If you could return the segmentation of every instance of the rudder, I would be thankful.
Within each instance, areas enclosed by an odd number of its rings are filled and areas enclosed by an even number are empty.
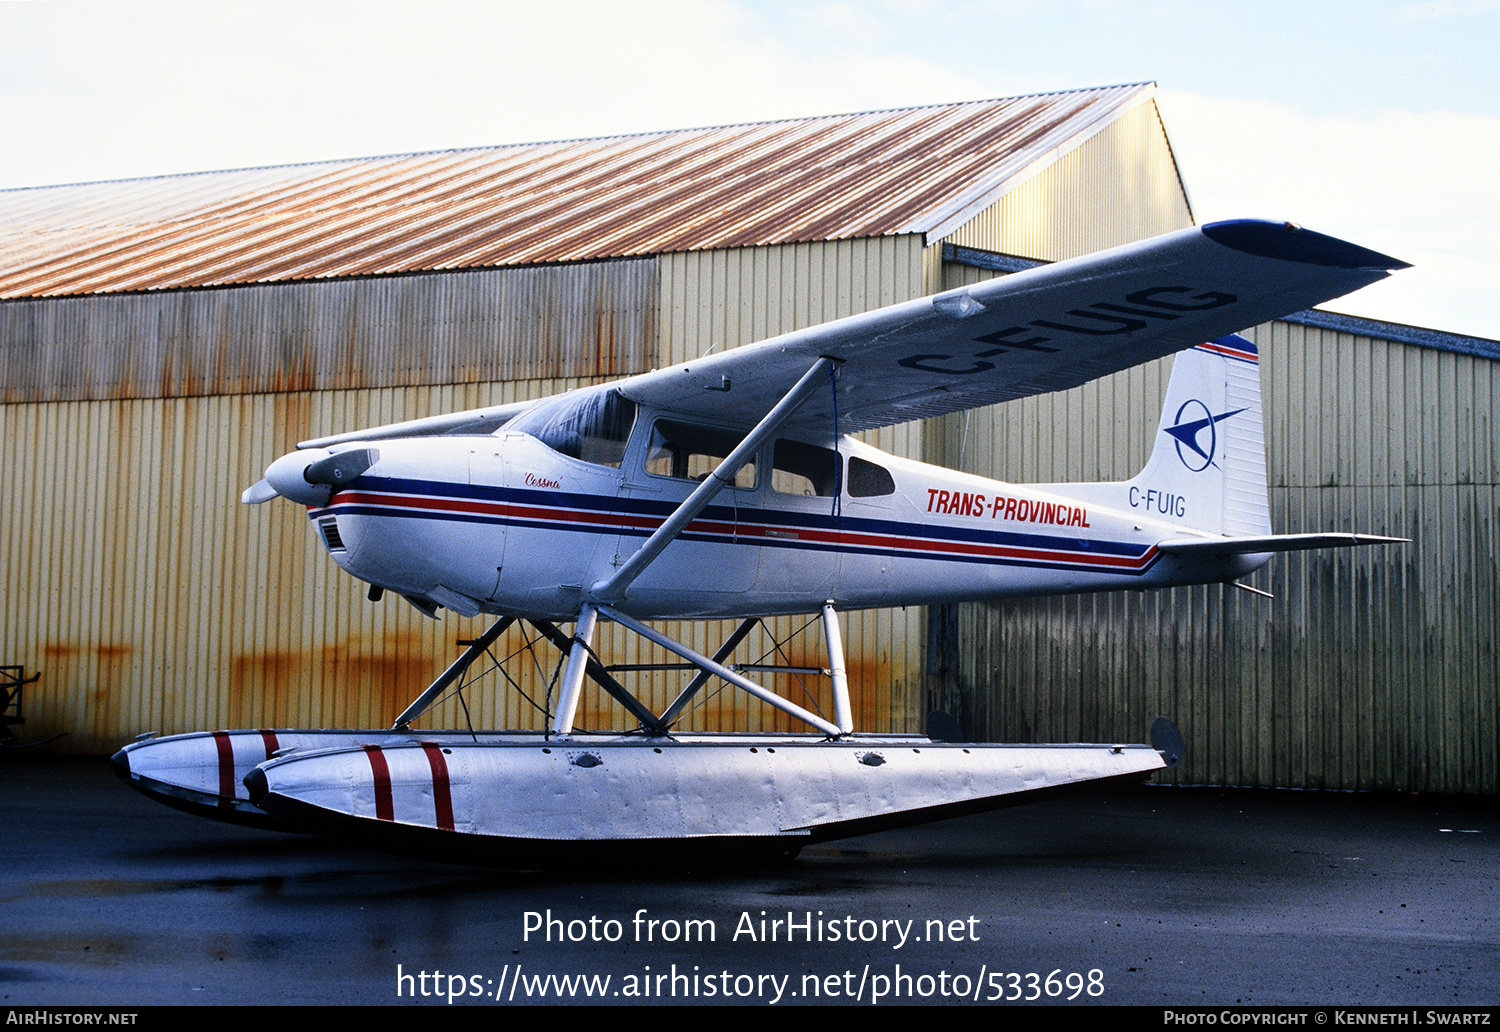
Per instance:
[[[1237,335],[1229,335],[1176,354],[1152,453],[1141,473],[1125,484],[1127,508],[1144,515],[1212,533],[1238,537],[1269,534],[1270,530],[1258,357],[1255,344]]]
[[[1254,343],[1237,335],[1231,335],[1176,353],[1152,451],[1142,471],[1128,482],[1037,485],[1056,493],[1121,511],[1217,535],[1252,537],[1270,534],[1264,439],[1261,408],[1258,353]]]

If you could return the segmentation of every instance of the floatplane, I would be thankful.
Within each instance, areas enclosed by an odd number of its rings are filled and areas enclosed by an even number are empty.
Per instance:
[[[1243,220],[1209,224],[818,325],[689,362],[539,400],[457,412],[309,440],[273,462],[241,499],[251,505],[281,497],[301,505],[329,558],[379,597],[392,591],[426,614],[494,615],[496,621],[384,730],[224,730],[135,741],[114,757],[122,778],[151,797],[212,817],[310,831],[398,852],[507,865],[720,851],[793,855],[805,844],[997,807],[1083,785],[1143,778],[1178,761],[1183,742],[1168,720],[1157,721],[1148,744],[990,745],[957,741],[951,719],[927,736],[855,732],[838,614],[848,610],[1236,581],[1281,551],[1399,541],[1356,534],[1274,534],[1269,523],[1257,348],[1235,332],[1382,280],[1405,262],[1286,223]],[[1139,475],[1122,483],[1013,485],[887,454],[851,436],[867,430],[1066,388],[1176,352],[1152,454]],[[427,732],[410,728],[515,623],[558,646],[560,671],[542,732]],[[805,613],[822,626],[833,712],[814,712],[761,685],[731,656],[760,617]],[[613,621],[679,657],[691,676],[661,713],[624,686],[593,648],[600,621]],[[807,724],[803,734],[691,735],[673,727],[704,686],[723,681]],[[638,726],[619,734],[579,734],[574,723],[586,679],[610,694]],[[650,621],[739,619],[712,656],[667,636]]]

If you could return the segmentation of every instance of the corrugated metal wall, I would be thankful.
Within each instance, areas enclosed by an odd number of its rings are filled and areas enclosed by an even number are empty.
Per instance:
[[[657,267],[655,258],[569,265],[153,293],[0,302],[0,401],[16,402],[195,396],[622,375],[647,369],[654,358]]]
[[[531,382],[513,388],[496,385],[0,405],[0,461],[7,473],[7,500],[0,514],[0,654],[44,675],[28,692],[26,736],[68,730],[73,751],[102,752],[143,730],[176,731],[231,725],[333,726],[387,721],[411,684],[429,679],[451,647],[452,626],[426,622],[397,599],[374,607],[364,602],[361,586],[338,570],[316,543],[301,509],[289,505],[241,506],[237,493],[300,437],[334,428],[374,424],[560,389],[572,382]]]
[[[6,472],[6,504],[0,508],[0,658],[44,675],[28,692],[24,737],[68,730],[68,749],[104,752],[144,729],[171,732],[223,726],[382,726],[454,656],[453,639],[473,635],[478,622],[425,620],[396,598],[372,606],[318,546],[300,509],[287,505],[241,506],[239,492],[300,438],[547,394],[650,367],[657,336],[657,262],[652,259],[573,266],[169,293],[0,303],[6,398],[0,409],[0,467]],[[475,700],[475,722],[514,722],[487,693]],[[455,705],[438,716],[454,722],[463,716]]]
[[[1174,776],[1178,782],[1319,788],[1492,793],[1497,792],[1497,633],[1500,629],[1500,546],[1496,525],[1500,379],[1492,360],[1279,321],[1250,332],[1261,348],[1273,526],[1278,532],[1359,531],[1413,538],[1408,546],[1292,553],[1276,558],[1249,582],[1276,595],[1273,602],[1221,585],[959,607],[956,703],[971,730],[988,741],[1138,740],[1157,713],[1176,719],[1188,743],[1187,760]],[[992,426],[948,426],[945,441],[964,467],[1012,481],[1124,479],[1138,471],[1149,446],[1170,366],[1163,361],[1055,397],[1002,405]]]

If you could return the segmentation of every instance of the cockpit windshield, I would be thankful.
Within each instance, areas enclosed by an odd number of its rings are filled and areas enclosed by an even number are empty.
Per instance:
[[[504,432],[520,432],[533,437],[559,453],[588,463],[619,468],[636,414],[636,405],[612,388],[597,388],[573,392],[542,403],[518,416],[502,428]]]

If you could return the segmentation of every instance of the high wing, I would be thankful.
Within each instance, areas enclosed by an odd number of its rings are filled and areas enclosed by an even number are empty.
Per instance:
[[[848,433],[1069,388],[1337,297],[1386,277],[1407,264],[1373,251],[1284,223],[1237,221],[1208,224],[781,335],[762,342],[621,381],[620,391],[635,401],[723,422],[755,423],[822,355],[839,361],[838,431]],[[786,429],[828,433],[834,416],[830,391],[808,398]]]
[[[818,359],[826,357],[837,363],[837,431],[850,433],[1071,387],[1333,298],[1377,281],[1408,264],[1373,251],[1286,223],[1239,219],[1196,227],[791,332],[764,341],[621,380],[618,389],[634,402],[717,423],[753,425],[774,406]],[[521,404],[478,409],[304,442],[303,447],[398,436],[489,431],[526,406]],[[813,393],[785,423],[784,431],[825,436],[835,428],[832,390]]]

